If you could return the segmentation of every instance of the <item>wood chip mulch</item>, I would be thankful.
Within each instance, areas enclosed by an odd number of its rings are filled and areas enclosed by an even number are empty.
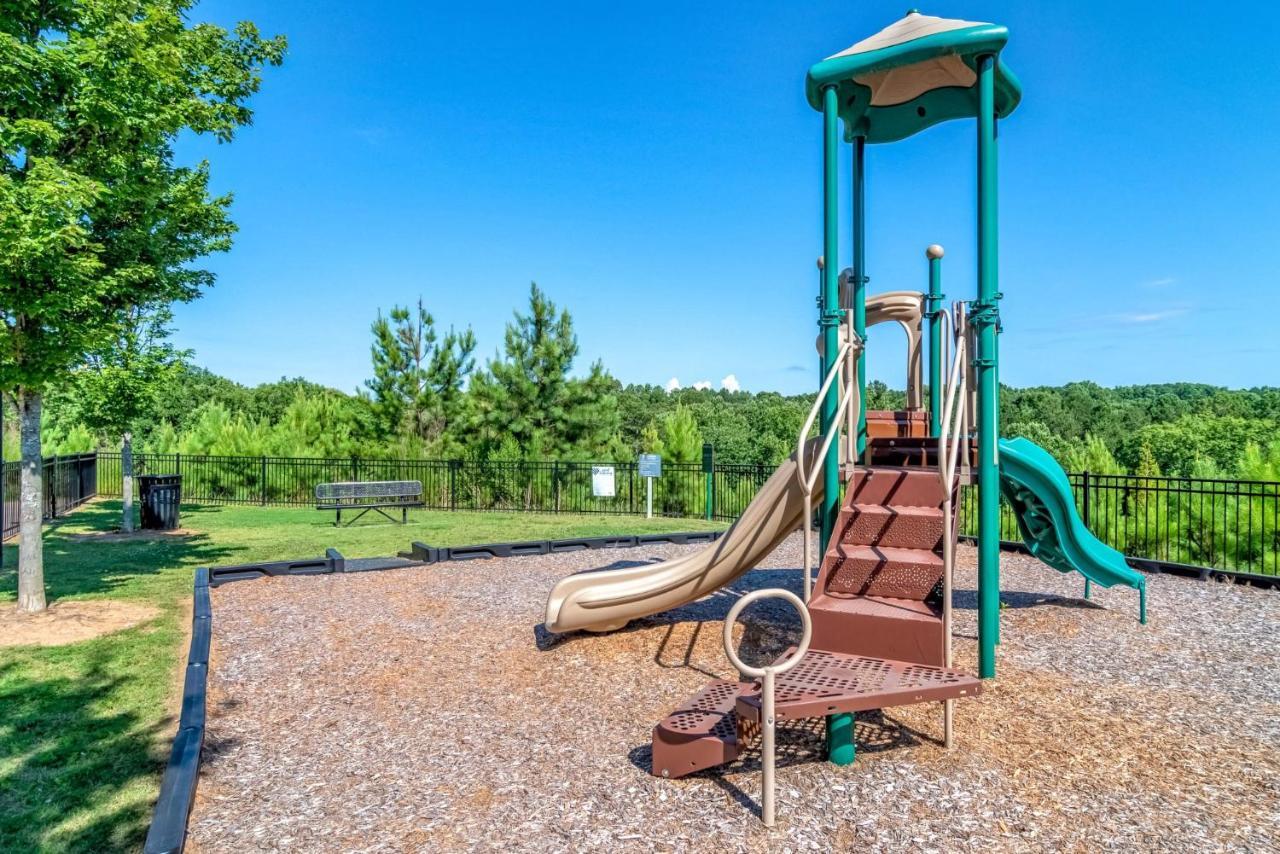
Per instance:
[[[237,582],[215,590],[208,739],[189,839],[194,850],[403,851],[524,850],[791,851],[1276,850],[1280,843],[1280,592],[1150,575],[1150,625],[1139,626],[1135,591],[1095,589],[1092,603],[1083,601],[1081,577],[1062,575],[1027,556],[1003,556],[1003,611],[997,675],[979,699],[957,703],[957,749],[942,749],[940,706],[907,707],[859,716],[859,760],[845,769],[823,762],[821,721],[791,723],[780,731],[778,826],[768,831],[759,823],[759,755],[753,750],[732,766],[674,782],[648,775],[650,728],[712,676],[733,678],[719,642],[723,618],[735,597],[758,587],[798,587],[799,543],[795,536],[728,590],[609,635],[549,639],[536,631],[551,584],[573,571],[659,560],[695,547],[664,546],[448,564],[367,573]],[[798,634],[798,621],[782,604],[763,603],[749,610],[741,648],[749,662],[779,653]],[[976,663],[974,550],[963,546],[957,581],[957,665],[973,670]]]

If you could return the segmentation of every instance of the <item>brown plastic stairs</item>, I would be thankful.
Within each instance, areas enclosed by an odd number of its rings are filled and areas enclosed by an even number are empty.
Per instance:
[[[944,667],[944,641],[941,599],[944,491],[936,468],[910,465],[873,465],[856,468],[847,482],[844,502],[809,603],[813,632],[810,649],[799,665],[777,678],[776,708],[779,721],[972,696],[982,691],[979,679]],[[759,719],[759,683],[716,680],[676,709],[653,729],[653,775],[677,777],[735,760]]]

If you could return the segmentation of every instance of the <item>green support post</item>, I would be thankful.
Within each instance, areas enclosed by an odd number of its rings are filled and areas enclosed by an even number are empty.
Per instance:
[[[941,425],[943,401],[942,396],[944,382],[942,360],[942,326],[939,315],[943,309],[944,295],[941,290],[941,264],[944,253],[943,246],[934,243],[925,250],[929,266],[929,282],[927,312],[929,319],[929,352],[930,356],[929,369],[929,384],[930,436],[941,436]]]
[[[823,90],[824,145],[823,150],[823,283],[820,320],[823,340],[823,378],[832,370],[839,345],[839,327],[841,320],[838,273],[838,158],[840,139],[837,93],[833,86]],[[833,442],[823,463],[823,494],[819,554],[824,553],[835,526],[839,508],[839,442]],[[843,713],[826,717],[828,759],[836,765],[847,765],[854,760],[854,719],[853,714]],[[823,434],[839,426],[835,424],[839,391],[833,384],[823,402],[821,412],[821,429]],[[858,309],[862,304],[861,277],[855,254],[855,327],[861,335],[865,326],[865,308],[862,309],[862,326],[858,326]],[[861,162],[862,140],[857,140],[857,160]],[[860,365],[859,374],[861,383],[862,369]],[[859,206],[855,200],[855,213]]]
[[[995,76],[995,56],[989,54],[978,57],[978,141],[978,298],[973,309],[972,320],[978,331],[978,351],[975,363],[978,382],[979,472],[978,540],[979,634],[979,677],[995,677],[995,647],[998,642],[999,619],[999,477],[997,453],[999,432],[998,413],[998,356],[996,339],[998,323],[998,271],[997,200],[994,80]]]
[[[844,766],[853,763],[856,757],[855,727],[856,719],[854,713],[840,713],[827,716],[826,721],[826,730],[828,759],[833,765]]]
[[[853,212],[852,235],[852,246],[854,330],[865,345],[867,337],[866,328],[866,286],[869,282],[866,272],[865,230],[865,136],[855,138],[853,149],[852,180],[852,204]],[[867,444],[866,401],[866,359],[859,359],[857,366],[859,393],[856,451],[860,460]]]

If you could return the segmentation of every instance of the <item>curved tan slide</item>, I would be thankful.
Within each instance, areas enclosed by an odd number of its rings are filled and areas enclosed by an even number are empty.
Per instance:
[[[804,497],[796,473],[795,453],[767,480],[740,518],[715,542],[694,553],[657,564],[578,574],[562,579],[552,590],[546,608],[545,629],[558,633],[580,629],[606,631],[620,628],[631,620],[665,611],[702,597],[727,584],[756,565],[802,524]],[[810,458],[817,452],[816,440],[809,440],[804,451]],[[812,497],[816,505],[822,498],[822,483],[818,483]]]
[[[697,552],[660,563],[620,569],[580,573],[563,579],[553,587],[546,606],[545,627],[549,632],[560,633],[576,630],[607,631],[621,628],[631,620],[669,610],[707,595],[750,570],[803,524],[804,496],[797,477],[795,453],[774,472],[736,522],[718,540]],[[915,387],[916,407],[919,403],[920,333],[923,293],[896,291],[867,297],[867,326],[885,322],[898,322],[908,334],[908,387]],[[807,471],[813,471],[816,440],[806,442]],[[811,497],[815,506],[821,501],[823,492],[820,478]]]

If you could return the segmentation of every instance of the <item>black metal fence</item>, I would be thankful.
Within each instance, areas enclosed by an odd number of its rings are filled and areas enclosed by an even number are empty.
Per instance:
[[[351,480],[418,480],[423,483],[425,504],[432,509],[637,514],[645,510],[645,484],[635,463],[539,462],[485,462],[466,460],[390,460],[196,456],[136,454],[137,473],[181,473],[184,477],[184,499],[200,502],[311,506],[316,483]],[[1280,483],[1274,482],[1091,474],[1069,474],[1078,509],[1086,525],[1102,540],[1133,558],[1280,577]],[[703,517],[707,515],[708,481],[700,465],[663,463],[663,476],[654,483],[654,513],[669,516]],[[727,521],[738,518],[773,470],[770,466],[716,464],[710,481],[710,518]],[[120,494],[120,455],[106,452],[98,454],[98,492],[106,496]],[[614,466],[616,495],[612,499],[593,496],[592,465]],[[966,486],[961,498],[960,533],[976,535],[976,493]],[[1016,520],[1008,507],[1001,508],[1001,539],[1019,540]]]
[[[98,454],[88,453],[45,458],[43,465],[43,518],[47,520],[61,515],[96,495]],[[3,479],[3,502],[0,508],[0,538],[11,536],[19,530],[20,462],[9,461],[0,466],[0,475]]]
[[[1268,576],[1280,576],[1280,482],[1192,478],[1172,478],[1083,472],[1068,474],[1078,510],[1084,523],[1099,539],[1131,558]],[[977,535],[977,492],[969,486],[962,492],[960,534]],[[1016,541],[1021,538],[1013,512],[1001,501],[1001,539]]]
[[[423,502],[430,509],[561,513],[640,514],[646,511],[646,485],[636,463],[442,460],[406,460],[215,456],[170,454],[135,454],[135,474],[182,474],[184,501],[293,506],[313,506],[316,483],[371,480],[417,480],[423,484]],[[652,485],[654,514],[681,517],[706,517],[728,521],[740,516],[773,469],[764,465],[716,465],[711,479],[709,508],[707,478],[700,464],[663,464],[663,476]],[[99,453],[98,491],[105,496],[121,494],[121,462],[119,453]],[[593,496],[592,467],[613,466],[615,495],[611,498]]]

